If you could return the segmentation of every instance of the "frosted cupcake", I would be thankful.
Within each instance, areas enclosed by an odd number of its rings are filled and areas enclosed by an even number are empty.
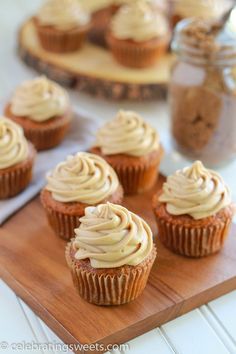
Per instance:
[[[118,4],[113,0],[78,0],[83,8],[91,14],[92,22],[91,27],[89,31],[89,39],[94,43],[101,46],[106,47],[106,43],[105,36],[111,19],[114,14],[118,8]]]
[[[154,65],[159,57],[166,51],[169,43],[169,28],[165,16],[161,13],[154,11],[153,7],[147,0],[136,0],[138,1],[133,1],[121,7],[112,20],[109,31],[107,35],[107,40],[110,48],[116,60],[121,64],[129,67],[138,68],[148,67]]]
[[[203,257],[215,253],[221,249],[229,232],[233,216],[233,210],[230,192],[220,175],[213,171],[206,169],[200,161],[196,161],[193,165],[178,171],[173,175],[168,177],[162,191],[154,197],[153,204],[158,227],[158,235],[160,239],[166,247],[179,254],[191,257]]]
[[[22,128],[10,120],[4,117],[0,117],[0,199],[6,199],[15,196],[25,189],[30,182],[32,177],[32,171],[34,160],[36,153],[31,143],[28,143],[24,136]]]
[[[229,8],[231,4],[231,1],[213,0],[175,0],[173,3],[173,23],[174,25],[181,20],[185,18],[189,18],[196,17],[206,19],[218,20]]]
[[[47,0],[38,11],[34,18],[34,22],[40,42],[43,48],[48,51],[58,53],[67,53],[76,51],[81,48],[90,27],[91,21],[90,16],[80,5],[78,0]]]
[[[143,219],[119,205],[109,203],[85,208],[85,214],[80,220],[81,224],[75,231],[76,237],[68,245],[66,249],[66,259],[71,271],[74,284],[78,291],[80,296],[85,300],[96,305],[120,305],[131,301],[138,297],[145,288],[149,274],[156,256],[156,250],[153,244],[151,229]]]
[[[33,143],[37,150],[44,150],[52,148],[58,145],[64,138],[69,128],[72,116],[69,100],[69,98],[65,90],[59,85],[43,76],[42,76],[35,79],[23,82],[16,90],[5,109],[5,115],[21,125],[24,130],[25,136]]]
[[[157,180],[160,162],[163,154],[163,150],[159,138],[158,133],[136,113],[131,111],[119,111],[115,118],[103,126],[98,132],[96,136],[96,141],[91,151],[101,156],[113,167],[117,174],[126,194],[135,194],[144,192],[152,188]]]
[[[48,174],[46,187],[41,191],[41,201],[46,212],[49,223],[58,236],[65,239],[71,239],[74,235],[74,229],[79,226],[79,219],[84,213],[84,209],[90,205],[95,205],[109,201],[115,203],[121,203],[123,198],[123,191],[120,185],[115,171],[101,157],[88,153],[80,152],[73,156],[69,155],[65,161],[58,164],[55,169]]]

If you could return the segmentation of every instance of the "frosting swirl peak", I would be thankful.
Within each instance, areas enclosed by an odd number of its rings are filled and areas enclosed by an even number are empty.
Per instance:
[[[191,216],[196,220],[208,217],[214,215],[223,208],[231,204],[231,198],[230,191],[219,174],[214,171],[206,169],[200,161],[195,161],[192,166],[184,168],[183,170],[179,170],[173,175],[168,177],[166,182],[163,187],[163,192],[159,199],[160,202],[165,202],[167,210],[171,215],[182,215],[186,214]]]
[[[130,39],[135,41],[140,42],[153,39],[158,37],[165,36],[168,32],[168,25],[166,20],[164,16],[156,11],[154,11],[150,3],[146,0],[133,0],[128,3],[120,8],[117,13],[113,18],[111,22],[111,31],[117,39],[124,40]]]
[[[18,125],[9,119],[4,117],[0,117],[0,169],[4,169],[12,166],[23,161],[27,158],[29,151],[28,143],[23,133],[23,129]]]
[[[114,268],[126,265],[134,266],[139,264],[149,255],[153,248],[152,231],[146,222],[138,216],[119,205],[108,203],[106,204],[101,204],[95,207],[87,207],[85,210],[85,216],[79,219],[81,223],[79,228],[75,229],[76,237],[73,242],[73,246],[76,251],[75,258],[79,260],[89,258],[92,267],[97,268]]]
[[[78,26],[83,26],[87,25],[90,21],[90,17],[88,13],[81,7],[78,0],[47,0],[42,6],[39,11],[36,18],[40,21],[40,25],[47,26],[52,26],[60,30],[69,30],[77,27]]]
[[[43,122],[50,119],[65,113],[69,106],[69,99],[67,94],[65,90],[57,84],[43,76],[42,76],[35,79],[26,81],[21,84],[16,90],[11,101],[11,110],[14,115],[26,117],[34,121],[39,122]]]
[[[47,177],[48,183],[46,187],[52,194],[52,198],[60,202],[79,202],[91,205],[96,204],[104,200],[115,192],[119,186],[119,182],[116,173],[112,168],[105,160],[98,156],[93,154],[82,152],[80,152],[73,156],[71,155],[67,157],[66,161],[59,163],[54,170],[49,173]]]
[[[95,145],[101,148],[102,153],[106,155],[123,154],[134,156],[142,156],[146,155],[155,150],[158,150],[160,145],[159,141],[159,137],[156,131],[142,119],[143,118],[136,113],[131,111],[119,111],[115,118],[111,121],[107,123],[98,131]]]

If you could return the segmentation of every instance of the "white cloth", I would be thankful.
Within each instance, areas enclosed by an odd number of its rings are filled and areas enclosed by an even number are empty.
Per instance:
[[[0,226],[9,217],[18,210],[39,193],[46,182],[45,178],[45,174],[68,155],[80,151],[86,151],[94,140],[94,134],[97,129],[97,125],[96,121],[81,115],[75,113],[70,130],[62,144],[53,149],[38,153],[35,162],[32,181],[28,187],[21,193],[15,197],[5,200],[0,201]]]

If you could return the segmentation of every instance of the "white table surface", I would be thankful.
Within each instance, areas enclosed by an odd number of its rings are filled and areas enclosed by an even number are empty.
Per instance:
[[[144,335],[133,340],[128,343],[130,348],[128,351],[122,351],[122,354],[142,354],[146,353],[167,354],[175,353],[182,354],[219,354],[236,353],[236,290],[179,318],[149,332]],[[33,350],[13,350],[9,345],[7,349],[2,348],[8,343],[62,343],[58,337],[20,300],[4,282],[0,280],[0,353],[6,354],[15,352],[20,353],[58,353],[63,352],[56,349],[51,350],[44,348]],[[16,85],[26,78],[34,77],[36,74],[19,61],[16,55],[16,37],[17,29],[21,22],[37,9],[42,0],[0,0],[0,103],[5,101]],[[161,137],[167,147],[169,143],[168,127],[169,123],[166,103],[162,102],[135,103],[129,102],[116,103],[92,98],[84,94],[71,92],[71,96],[73,103],[77,109],[88,112],[92,116],[96,116],[101,122],[112,117],[120,109],[133,109],[139,112],[161,132]],[[231,175],[235,176],[236,164],[233,164],[223,171],[225,177],[231,185],[235,197],[236,193],[236,187]],[[162,169],[167,171],[169,167],[163,164]],[[121,353],[120,351],[116,350],[110,353]]]

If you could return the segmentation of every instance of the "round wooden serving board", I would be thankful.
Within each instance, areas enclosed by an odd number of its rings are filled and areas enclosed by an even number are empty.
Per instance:
[[[141,100],[163,98],[166,93],[167,84],[169,79],[169,72],[173,57],[169,54],[160,59],[154,67],[143,69],[132,69],[121,66],[114,59],[108,50],[99,47],[87,42],[82,49],[77,52],[69,54],[56,54],[45,51],[40,44],[32,21],[31,19],[23,24],[19,34],[19,54],[25,63],[63,85],[71,87],[77,90],[87,92],[93,95],[110,99],[126,99]]]

